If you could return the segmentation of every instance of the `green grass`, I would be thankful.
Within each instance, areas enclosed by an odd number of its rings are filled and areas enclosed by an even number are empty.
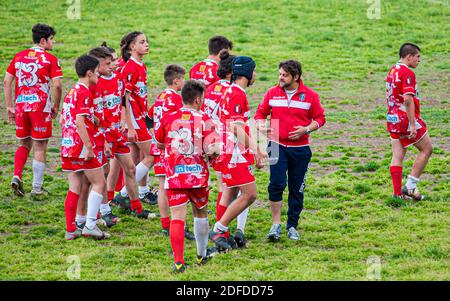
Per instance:
[[[67,1],[18,1],[4,0],[0,12],[0,77],[15,53],[30,45],[31,26],[38,22],[53,24],[57,31],[54,53],[61,61],[65,75],[64,92],[75,82],[74,59],[105,40],[117,49],[121,35],[132,30],[141,30],[149,37],[151,51],[144,59],[148,67],[150,96],[154,98],[163,87],[162,73],[165,65],[176,62],[187,68],[207,56],[207,39],[215,34],[225,35],[235,42],[235,53],[253,56],[257,64],[257,82],[248,91],[253,113],[266,90],[277,82],[278,61],[291,58],[302,61],[305,83],[319,92],[327,115],[327,125],[312,137],[313,158],[308,175],[304,209],[300,224],[301,240],[295,243],[283,236],[281,243],[271,244],[264,238],[271,224],[267,195],[268,173],[266,169],[256,172],[259,199],[251,208],[246,232],[249,240],[247,249],[218,256],[205,267],[193,266],[186,274],[174,276],[171,272],[170,240],[159,234],[159,220],[141,221],[126,216],[111,230],[112,238],[103,242],[81,239],[69,243],[64,240],[64,201],[68,183],[60,168],[58,147],[60,130],[56,123],[48,154],[48,164],[45,185],[53,194],[47,199],[15,198],[8,187],[13,171],[13,158],[16,145],[13,126],[2,121],[0,125],[0,259],[0,280],[65,280],[72,263],[70,255],[78,256],[81,264],[80,280],[367,280],[368,258],[375,255],[381,259],[381,280],[449,280],[449,243],[450,153],[448,120],[449,70],[449,1],[382,1],[381,20],[368,20],[366,1],[271,1],[145,1],[139,0],[130,2],[82,1],[80,21],[66,19]],[[422,62],[416,72],[421,91],[422,115],[427,122],[435,150],[418,187],[428,197],[427,201],[417,203],[393,200],[389,173],[390,145],[385,129],[384,80],[389,67],[396,62],[399,45],[407,41],[418,43],[422,49]],[[404,177],[410,171],[417,150],[410,150],[405,158]],[[195,259],[195,242],[186,242],[186,258],[190,263]],[[24,175],[26,191],[31,190],[32,172],[29,159]],[[213,187],[210,210],[214,211],[217,189]],[[288,210],[283,206],[283,222]],[[211,213],[210,226],[214,219]]]

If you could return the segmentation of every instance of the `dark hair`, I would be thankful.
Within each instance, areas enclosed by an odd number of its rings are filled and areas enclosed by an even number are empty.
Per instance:
[[[90,71],[94,72],[96,68],[99,64],[99,60],[96,58],[92,56],[88,55],[83,55],[78,58],[77,59],[75,63],[75,68],[76,72],[79,77],[85,77],[87,72],[87,71],[91,70]]]
[[[106,41],[105,41],[99,46],[102,47],[103,47],[107,49],[111,54],[116,52],[115,49],[109,46],[108,46]]]
[[[35,24],[32,29],[32,34],[33,42],[37,44],[41,42],[39,41],[43,38],[47,40],[51,35],[55,36],[56,32],[51,26],[44,24],[43,24],[37,23],[39,24]]]
[[[195,80],[189,80],[187,81],[186,81],[183,87],[181,92],[183,104],[193,104],[195,99],[198,97],[201,97],[205,90],[205,86],[202,82]]]
[[[164,73],[164,78],[167,84],[168,85],[172,85],[174,80],[174,79],[184,77],[186,73],[186,70],[182,67],[176,64],[171,64],[166,67]]]
[[[217,72],[218,77],[222,79],[226,78],[227,75],[232,73],[232,63],[233,59],[237,56],[233,55],[230,55],[229,51],[225,51],[221,53],[219,66]]]
[[[233,43],[226,38],[222,36],[215,36],[210,39],[208,44],[209,54],[214,55],[218,55],[222,49],[229,49],[231,50],[233,46]]]
[[[121,55],[125,62],[126,61],[127,62],[131,57],[130,49],[130,45],[135,41],[136,37],[144,33],[138,31],[134,31],[125,35],[121,40],[120,46],[121,48]]]
[[[408,56],[409,55],[416,55],[420,50],[420,48],[416,45],[412,43],[404,43],[400,48],[399,52],[399,56],[400,58],[404,58]]]
[[[302,73],[301,63],[295,60],[287,60],[279,63],[279,69],[281,68],[288,73],[289,73],[294,79],[297,74],[299,77],[298,81],[300,81],[300,80]]]
[[[98,59],[103,59],[110,58],[112,59],[113,57],[110,51],[105,47],[99,46],[101,47],[97,47],[90,50],[88,54]]]

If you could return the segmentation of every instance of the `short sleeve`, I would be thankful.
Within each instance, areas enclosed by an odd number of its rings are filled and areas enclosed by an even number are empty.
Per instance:
[[[15,77],[16,72],[15,63],[15,58],[13,58],[13,59],[10,63],[6,71],[10,75]]]
[[[137,69],[133,68],[124,68],[122,75],[122,78],[124,86],[125,91],[127,91],[132,92],[137,82],[138,77],[138,73]]]
[[[52,58],[50,68],[50,78],[53,79],[58,78],[63,76],[63,74],[61,66],[59,61],[56,57],[52,56]]]
[[[402,93],[403,95],[410,94],[415,95],[416,93],[416,81],[415,74],[409,70],[407,71],[409,72],[405,72],[401,78],[402,84]]]
[[[76,106],[75,115],[90,115],[90,110],[91,102],[90,95],[87,91],[86,93],[82,93],[77,95],[77,99]]]
[[[155,132],[155,138],[157,142],[165,144],[165,125],[164,120],[161,121],[161,125]]]

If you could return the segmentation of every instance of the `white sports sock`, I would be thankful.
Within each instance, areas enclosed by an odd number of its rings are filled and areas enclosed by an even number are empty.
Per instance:
[[[82,215],[78,215],[77,213],[76,218],[76,223],[78,224],[82,224],[86,222],[86,216]]]
[[[139,182],[141,180],[147,175],[149,171],[149,167],[145,166],[141,161],[136,167],[136,181]]]
[[[209,228],[208,223],[208,219],[206,218],[198,218],[194,217],[194,233],[196,242],[197,250],[197,255],[204,257],[206,256],[206,253],[208,241],[208,232]]]
[[[33,175],[33,184],[32,182],[33,189],[40,191],[42,188],[44,175],[45,165],[45,164],[46,163],[35,160],[32,161]]]
[[[419,181],[419,179],[414,177],[410,175],[408,175],[407,181],[405,185],[407,189],[412,189],[417,188],[417,184]]]
[[[237,216],[237,228],[240,229],[244,234],[245,232],[245,228],[248,215],[249,209],[249,207],[246,208],[246,209]]]
[[[100,206],[100,213],[101,215],[105,215],[111,213],[112,211],[108,203],[104,204],[102,203]]]
[[[128,197],[128,193],[127,190],[126,185],[124,185],[120,192],[121,196],[124,197]]]
[[[103,194],[98,193],[93,190],[90,191],[88,198],[87,217],[86,224],[86,228],[87,226],[90,230],[91,229],[96,225],[97,216],[103,198]]]
[[[219,222],[215,222],[217,223],[214,226],[214,227],[213,231],[216,232],[226,232],[228,229],[229,228],[223,225]]]
[[[139,193],[139,197],[142,198],[146,195],[145,194],[149,192],[150,191],[148,186],[140,186],[138,187]]]

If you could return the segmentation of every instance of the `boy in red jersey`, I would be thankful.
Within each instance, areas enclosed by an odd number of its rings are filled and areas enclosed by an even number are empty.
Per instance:
[[[16,137],[20,141],[14,159],[14,174],[11,184],[14,193],[19,196],[24,196],[25,192],[23,188],[22,172],[32,146],[34,155],[32,164],[33,168],[33,181],[31,195],[40,195],[45,192],[42,188],[43,183],[48,140],[52,135],[52,121],[58,114],[62,91],[61,79],[63,74],[58,59],[46,51],[53,50],[55,31],[52,27],[44,24],[35,24],[32,30],[34,46],[16,54],[7,69],[4,80],[4,90],[9,122],[16,124]],[[53,84],[54,105],[51,104],[50,89],[50,78]],[[15,104],[12,100],[12,84],[15,79]]]
[[[204,101],[202,107],[202,111],[206,113],[220,128],[220,120],[219,116],[220,110],[220,102],[226,90],[229,88],[231,79],[232,69],[232,61],[235,57],[234,55],[230,55],[228,51],[221,52],[219,67],[217,71],[217,74],[220,80],[209,86],[206,91]],[[225,232],[228,237],[228,242],[232,247],[232,248],[245,246],[245,238],[244,233],[249,209],[247,208],[236,217],[237,223],[237,229],[234,236],[229,236],[229,231]],[[218,198],[216,204],[216,219],[219,220],[226,206],[220,205],[221,197],[224,189],[223,187],[222,174],[220,164],[217,160],[211,160],[211,164],[216,174],[218,186]]]
[[[390,166],[390,170],[394,191],[394,197],[405,198],[411,198],[415,200],[421,200],[424,198],[417,188],[417,184],[422,173],[432,153],[432,144],[425,124],[420,115],[420,103],[415,74],[411,69],[417,67],[420,62],[420,47],[411,43],[406,43],[401,46],[399,53],[400,61],[390,69],[386,81],[386,100],[388,108],[387,119],[387,129],[390,135],[392,144],[392,158]],[[407,149],[409,145],[413,145],[420,151],[414,163],[411,174],[409,175],[405,185],[402,190],[402,165]]]
[[[257,193],[255,180],[252,169],[255,153],[257,166],[261,166],[268,157],[266,152],[260,150],[250,132],[249,122],[250,110],[246,95],[245,89],[255,81],[255,69],[256,65],[252,58],[244,56],[238,56],[232,60],[232,84],[225,93],[221,101],[220,118],[222,127],[223,147],[221,154],[221,160],[222,177],[225,187],[220,204],[224,205],[218,213],[218,219],[211,234],[211,239],[215,242],[218,250],[228,251],[231,247],[227,240],[228,224],[256,200]],[[242,193],[237,197],[239,192]]]
[[[124,84],[126,104],[126,121],[128,132],[128,140],[133,158],[140,158],[142,154],[143,159],[137,164],[136,169],[135,178],[137,182],[147,178],[149,170],[153,165],[154,158],[150,153],[152,139],[146,121],[148,117],[147,88],[147,70],[142,58],[148,53],[149,49],[147,38],[142,32],[131,32],[122,39],[122,58],[127,61],[122,70],[122,79]],[[132,212],[141,218],[150,218],[155,216],[147,211],[143,211],[141,201],[131,200],[130,204]],[[122,203],[128,194],[125,187],[118,195],[117,202]]]
[[[178,94],[181,90],[184,84],[184,79],[186,71],[183,67],[174,64],[166,66],[164,73],[164,78],[167,84],[167,88],[158,96],[154,104],[149,111],[149,115],[153,120],[155,133],[160,127],[163,116],[167,114],[163,108],[165,103],[171,110],[173,105],[177,110],[177,104],[181,102],[181,96]],[[155,157],[154,170],[155,176],[158,177],[159,184],[158,197],[158,204],[162,229],[165,235],[169,235],[170,222],[169,211],[166,192],[164,188],[165,176],[166,176],[164,162],[164,152],[157,148],[157,144],[155,139],[153,139],[151,153]]]
[[[190,79],[199,80],[205,84],[206,88],[210,85],[216,82],[220,79],[217,75],[218,64],[220,61],[220,54],[224,51],[228,51],[232,50],[233,45],[231,41],[226,38],[222,36],[213,36],[209,41],[208,46],[209,52],[209,56],[204,60],[196,64],[191,68],[190,73]]]
[[[93,100],[88,87],[96,84],[98,80],[98,68],[99,62],[95,57],[85,55],[80,57],[76,60],[75,67],[79,80],[77,84],[68,93],[64,99],[62,114],[62,142],[61,149],[62,167],[63,171],[67,172],[69,184],[69,188],[65,202],[66,228],[66,232],[65,239],[70,240],[75,239],[81,235],[93,237],[97,239],[104,239],[109,237],[109,234],[102,231],[96,225],[98,211],[103,198],[103,194],[106,184],[103,169],[102,158],[97,157],[94,151],[95,147],[95,141],[94,136],[96,132]],[[77,228],[75,222],[75,218],[77,207],[83,176],[86,176],[92,186],[88,199],[87,218],[85,226],[81,229]]]
[[[160,127],[156,132],[156,138],[159,148],[165,150],[165,167],[166,171],[165,186],[172,217],[170,228],[170,239],[174,257],[174,272],[183,272],[186,268],[184,257],[184,227],[188,202],[191,202],[194,218],[194,228],[197,250],[197,264],[204,264],[207,260],[208,227],[207,210],[209,187],[209,172],[207,164],[204,158],[206,154],[211,155],[214,151],[214,144],[210,144],[216,139],[217,134],[213,123],[203,112],[199,111],[203,101],[204,85],[196,81],[187,81],[182,90],[183,108],[163,117]]]

